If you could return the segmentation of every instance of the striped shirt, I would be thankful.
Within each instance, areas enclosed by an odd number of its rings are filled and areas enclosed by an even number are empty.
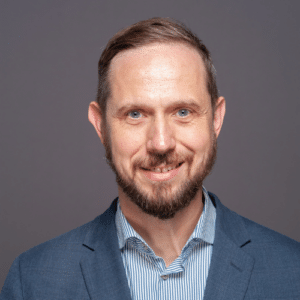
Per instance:
[[[132,227],[128,222],[122,212],[118,201],[116,217],[116,225],[120,251],[125,269],[131,294],[132,300],[165,300],[169,299],[184,300],[199,300],[203,299],[205,286],[210,264],[215,232],[216,211],[205,188],[203,186],[204,202],[204,206],[203,211],[195,228],[192,234],[183,248],[179,257],[166,267],[164,260],[160,257],[156,256],[154,252],[145,241]]]

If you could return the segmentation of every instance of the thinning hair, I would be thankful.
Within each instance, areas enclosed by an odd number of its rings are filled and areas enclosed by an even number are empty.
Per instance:
[[[210,53],[206,47],[198,37],[184,24],[174,19],[156,17],[150,19],[141,21],[121,30],[112,37],[103,51],[99,60],[98,67],[98,80],[97,101],[101,110],[105,125],[106,123],[106,114],[107,102],[110,96],[109,73],[111,61],[117,54],[123,51],[145,46],[154,43],[183,43],[193,48],[199,53],[203,60],[206,71],[207,88],[211,98],[211,103],[213,111],[218,97],[218,91],[216,81],[216,76]]]

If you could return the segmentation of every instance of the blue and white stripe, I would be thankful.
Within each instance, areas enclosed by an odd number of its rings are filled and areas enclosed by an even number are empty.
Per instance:
[[[132,300],[147,300],[151,299],[160,300],[174,299],[183,300],[199,300],[203,299],[205,286],[210,264],[214,239],[215,231],[216,210],[211,201],[205,188],[203,186],[203,192],[205,200],[203,211],[195,228],[178,258],[172,262],[170,266],[166,268],[164,260],[156,255],[143,239],[132,227],[128,222],[122,212],[119,203],[116,216],[116,224],[120,250],[126,272]]]

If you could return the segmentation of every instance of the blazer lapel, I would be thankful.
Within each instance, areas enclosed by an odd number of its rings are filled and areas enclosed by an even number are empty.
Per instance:
[[[215,238],[214,242],[212,258],[204,295],[204,300],[244,299],[254,264],[254,259],[243,250],[251,241],[248,234],[241,217],[224,207],[214,194],[210,193],[209,194],[216,207],[217,213]],[[91,300],[100,299],[104,297],[111,300],[130,300],[131,298],[125,271],[119,248],[115,224],[116,202],[116,198],[109,209],[103,214],[95,219],[91,224],[83,244],[84,249],[84,253],[81,259],[80,264],[85,283]]]
[[[131,298],[125,271],[118,244],[118,240],[115,226],[116,198],[115,200],[107,211],[93,221],[83,243],[84,250],[84,254],[81,259],[80,264],[85,283],[91,300],[101,299],[105,298],[106,299],[115,300],[119,299],[126,300],[130,300]]]
[[[210,193],[210,197],[213,201],[216,207],[217,213],[215,238],[213,247],[213,251],[210,268],[205,289],[204,300],[215,299],[213,300],[230,299],[236,299],[234,300],[244,299],[245,294],[247,289],[254,264],[254,259],[249,255],[243,251],[243,247],[252,242],[241,218],[236,214],[224,207],[215,195]]]

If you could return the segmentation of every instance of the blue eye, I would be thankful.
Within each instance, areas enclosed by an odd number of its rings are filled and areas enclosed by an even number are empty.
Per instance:
[[[134,119],[136,119],[142,114],[138,111],[131,111],[131,113],[130,111],[128,115]]]
[[[178,113],[181,117],[185,117],[189,114],[189,110],[185,109],[182,109],[178,111]]]

